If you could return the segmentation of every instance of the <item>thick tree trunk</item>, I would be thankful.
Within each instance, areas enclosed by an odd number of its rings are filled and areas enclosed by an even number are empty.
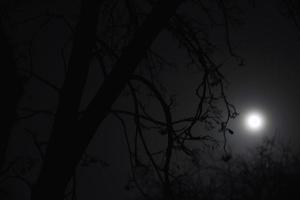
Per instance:
[[[170,18],[175,12],[182,0],[161,0],[154,6],[152,13],[151,13],[137,32],[133,40],[124,50],[122,55],[109,75],[105,80],[94,99],[88,106],[84,115],[80,120],[76,130],[85,134],[78,134],[77,139],[72,142],[73,148],[77,150],[75,155],[80,155],[84,150],[97,129],[99,124],[102,122],[109,113],[112,105],[125,87],[130,77],[133,73],[137,66],[144,57],[146,52],[150,47],[154,40],[165,26]],[[76,159],[78,163],[78,156]]]
[[[1,76],[1,93],[3,94],[1,97],[2,102],[1,111],[2,118],[1,122],[0,145],[0,172],[3,167],[5,160],[6,151],[8,144],[11,132],[16,116],[16,106],[19,99],[21,95],[21,88],[17,76],[17,70],[12,53],[12,50],[9,44],[8,39],[6,36],[1,22],[0,23],[0,54]]]
[[[80,84],[68,83],[68,81],[78,81],[77,79],[67,80],[64,87],[62,99],[59,106],[53,132],[50,141],[46,155],[46,159],[37,185],[33,193],[33,200],[54,200],[62,200],[66,186],[71,177],[85,150],[92,137],[95,133],[99,124],[103,121],[108,114],[112,105],[125,87],[130,76],[134,71],[139,63],[143,58],[147,50],[160,32],[165,26],[170,18],[175,12],[182,0],[161,0],[154,7],[152,11],[135,35],[132,42],[124,49],[123,53],[110,74],[105,80],[94,99],[89,105],[84,115],[77,124],[74,118],[78,109],[75,112],[75,106],[70,107],[74,100],[77,101],[80,96],[74,95],[76,99],[71,95],[67,94],[74,92],[79,95],[80,93],[75,92],[84,86]],[[88,59],[83,62],[76,62],[80,72],[88,65]],[[91,31],[85,33],[89,36],[84,37],[86,43],[89,39]],[[83,55],[78,54],[77,59],[83,60]],[[96,19],[91,19],[85,23],[91,24],[91,21]],[[92,8],[88,13],[93,13]],[[85,51],[82,47],[80,51]],[[82,1],[86,3],[89,1]]]
[[[67,73],[61,93],[53,127],[41,172],[36,184],[32,192],[32,199],[37,200],[54,200],[64,199],[64,194],[66,186],[70,178],[74,171],[74,168],[69,168],[68,160],[68,156],[74,152],[69,148],[68,143],[71,142],[76,134],[74,127],[78,120],[78,112],[83,92],[89,69],[89,65],[93,47],[96,43],[96,36],[98,21],[99,8],[101,0],[82,0],[80,18],[75,32],[70,60]],[[67,142],[65,142],[65,137],[69,138]]]

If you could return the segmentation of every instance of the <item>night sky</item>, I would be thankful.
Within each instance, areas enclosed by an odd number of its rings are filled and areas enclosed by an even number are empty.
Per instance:
[[[299,150],[300,135],[299,130],[300,92],[299,88],[300,82],[299,76],[300,72],[300,31],[289,17],[284,16],[283,12],[282,3],[270,0],[256,1],[254,5],[248,0],[238,2],[242,11],[239,16],[243,25],[230,28],[230,40],[234,53],[243,59],[243,64],[239,66],[239,60],[229,55],[225,40],[224,26],[209,27],[207,32],[210,38],[217,48],[213,58],[224,65],[220,69],[226,79],[226,94],[229,100],[236,108],[239,115],[228,123],[228,127],[233,130],[235,134],[227,136],[227,150],[234,156],[246,154],[249,150],[261,145],[265,138],[275,138],[283,142],[287,142],[291,145],[292,149]],[[87,152],[100,159],[100,163],[90,166],[84,166],[78,170],[77,183],[79,188],[77,192],[78,198],[87,200],[100,199],[133,199],[137,192],[125,190],[131,175],[126,142],[122,133],[122,127],[116,120],[115,116],[109,115],[102,123],[90,143]],[[151,47],[177,66],[176,68],[166,67],[156,78],[161,79],[169,96],[176,94],[177,106],[173,111],[175,119],[179,119],[195,109],[196,101],[193,91],[199,81],[199,75],[191,69],[184,71],[181,67],[189,62],[186,55],[170,35],[166,31],[162,31]],[[70,30],[61,20],[54,20],[41,26],[41,31],[35,39],[32,47],[34,72],[40,76],[61,87],[64,77],[63,62],[61,58],[61,48],[65,46],[66,52],[70,50]],[[52,127],[53,119],[46,113],[33,118],[17,121],[13,129],[8,154],[8,160],[19,156],[33,155],[34,159],[38,159],[38,152],[33,146],[32,138],[25,131],[29,129],[39,134],[38,138],[42,141],[48,140]],[[24,94],[20,102],[21,106],[44,110],[53,110],[57,103],[57,93],[51,88],[42,86],[38,80],[32,78],[27,81],[24,90]],[[59,14],[71,16],[71,25],[75,26],[79,7],[77,1],[70,6],[70,2],[42,4],[32,1],[24,7],[26,10],[15,16],[19,20],[49,10]],[[92,60],[81,108],[85,107],[94,95],[104,79],[96,61]],[[43,22],[43,18],[38,18],[30,22],[19,25],[10,30],[10,36],[16,44],[31,37]],[[244,120],[247,113],[254,110],[258,111],[264,116],[265,126],[260,130],[252,132],[247,129]],[[29,199],[30,192],[18,181],[5,186],[12,194],[11,199]],[[132,109],[125,93],[113,106],[117,109],[121,108]],[[164,142],[155,137],[149,137],[148,141],[154,148],[158,147]],[[207,131],[218,139],[222,148],[223,136],[216,131]],[[35,166],[31,173],[27,177],[34,181],[39,167]],[[149,112],[160,119],[161,112],[155,107]],[[133,121],[124,121],[132,132],[134,130]],[[28,61],[23,62],[21,58],[17,63],[22,69]],[[182,11],[190,10],[193,15],[197,15],[193,9],[187,6]],[[203,131],[203,127],[199,127],[199,131]],[[23,48],[20,52],[27,50]]]
[[[268,1],[262,1],[257,4],[255,8],[250,8],[245,14],[245,26],[237,36],[239,43],[237,45],[240,55],[244,56],[247,64],[243,67],[234,67],[230,70],[228,79],[231,83],[228,91],[231,95],[233,101],[237,107],[240,113],[240,117],[231,123],[239,133],[232,140],[233,145],[242,146],[246,145],[251,146],[262,139],[258,134],[252,135],[246,134],[241,122],[243,115],[252,109],[260,110],[265,114],[267,121],[267,126],[261,135],[264,136],[275,136],[290,141],[295,147],[299,146],[298,119],[300,94],[298,89],[299,83],[299,56],[297,56],[299,49],[299,32],[293,25],[293,23],[284,18],[278,11],[280,7],[274,6]],[[243,141],[242,143],[237,141]]]

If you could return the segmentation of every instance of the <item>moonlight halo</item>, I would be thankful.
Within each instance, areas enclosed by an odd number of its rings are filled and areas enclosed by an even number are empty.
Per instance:
[[[262,131],[265,125],[265,118],[263,114],[261,112],[257,111],[251,111],[247,113],[246,114],[244,120],[244,124],[247,130],[254,133],[254,132],[257,133]]]

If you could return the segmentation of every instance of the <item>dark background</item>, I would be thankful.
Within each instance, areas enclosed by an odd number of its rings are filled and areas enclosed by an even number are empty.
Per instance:
[[[209,34],[219,48],[216,52],[215,59],[225,63],[222,71],[229,83],[226,88],[227,96],[236,107],[240,115],[229,123],[229,127],[236,132],[228,137],[230,152],[234,155],[247,153],[249,149],[261,144],[264,138],[274,136],[280,140],[288,141],[293,149],[298,149],[300,139],[298,122],[300,107],[299,102],[300,98],[299,89],[300,82],[299,75],[300,69],[299,65],[300,61],[299,53],[300,49],[300,32],[294,25],[292,20],[282,14],[282,4],[278,1],[265,0],[256,2],[254,6],[248,1],[240,1],[239,4],[243,11],[240,17],[244,24],[231,30],[232,45],[235,53],[243,58],[245,64],[241,66],[237,65],[235,58],[228,58],[224,41],[224,28],[219,26],[209,29]],[[94,166],[84,167],[78,170],[78,199],[131,199],[135,192],[129,192],[124,188],[128,182],[130,168],[126,148],[126,144],[121,132],[121,127],[115,123],[115,119],[110,116],[102,123],[87,150],[104,162]],[[33,62],[34,72],[59,86],[63,80],[62,60],[57,59],[61,54],[60,50],[69,37],[70,31],[59,21],[53,21],[41,28],[41,33],[35,38],[32,49],[34,57]],[[8,153],[9,158],[31,154],[36,157],[37,152],[32,146],[32,139],[25,133],[24,129],[29,128],[38,133],[41,140],[46,140],[51,130],[51,118],[41,115],[40,117],[17,122],[13,130]],[[196,75],[191,72],[186,73],[176,69],[168,69],[160,75],[170,94],[174,93],[178,94],[178,109],[175,115],[180,116],[193,109],[193,95],[187,91],[198,80]],[[51,89],[43,87],[35,80],[27,80],[21,104],[38,109],[53,109],[57,103],[56,94]],[[48,10],[71,15],[78,14],[78,2],[71,1],[44,3],[33,1],[24,6],[26,11],[16,18],[21,19]],[[156,40],[153,46],[160,52],[179,65],[186,62],[184,55],[174,44],[172,38],[162,33]],[[242,120],[246,112],[252,109],[258,109],[266,116],[267,126],[261,133],[253,134],[246,130]],[[11,31],[11,37],[18,41],[22,41],[36,31],[36,25],[42,21],[36,20],[19,26]],[[101,82],[98,78],[102,74],[92,60],[90,79],[87,85],[84,100],[88,100],[93,96]],[[9,187],[13,193],[13,199],[29,199],[29,191],[20,183],[14,183]],[[126,107],[128,102],[120,100],[117,104]],[[149,143],[154,144],[158,141],[152,138]],[[222,141],[222,136],[217,134],[214,136]]]

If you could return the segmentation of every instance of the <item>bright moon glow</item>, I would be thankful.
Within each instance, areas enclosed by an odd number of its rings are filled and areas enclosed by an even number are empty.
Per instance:
[[[245,118],[245,124],[248,130],[254,132],[258,132],[263,129],[265,122],[264,118],[262,114],[258,112],[251,112],[247,114]]]

